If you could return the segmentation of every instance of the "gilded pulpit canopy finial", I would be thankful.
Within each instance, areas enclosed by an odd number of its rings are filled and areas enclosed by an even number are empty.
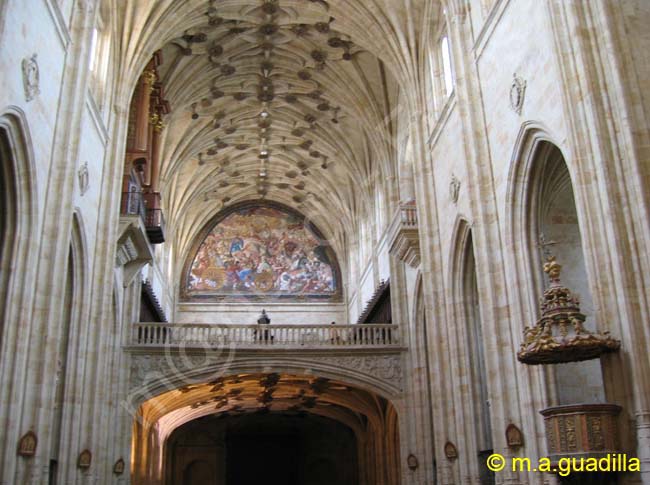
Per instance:
[[[545,290],[540,302],[541,316],[534,326],[524,328],[524,340],[516,356],[520,362],[531,365],[542,364],[551,364],[582,361],[597,358],[603,353],[617,351],[621,342],[611,337],[608,332],[591,332],[585,329],[584,324],[586,316],[581,313],[578,298],[565,286],[560,283],[560,276],[562,267],[556,260],[555,256],[549,255],[543,269],[550,277],[550,286]]]
[[[546,263],[544,265],[543,269],[545,273],[549,276],[551,282],[555,283],[559,282],[562,267],[556,260],[556,256],[549,256]]]

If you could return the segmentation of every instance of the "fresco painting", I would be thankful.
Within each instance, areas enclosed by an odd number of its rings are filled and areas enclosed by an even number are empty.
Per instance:
[[[189,270],[186,292],[189,296],[249,296],[262,294],[266,296],[325,298],[336,295],[337,285],[335,267],[329,257],[326,246],[304,222],[303,218],[277,208],[256,206],[237,210],[227,216],[214,227],[201,244]]]

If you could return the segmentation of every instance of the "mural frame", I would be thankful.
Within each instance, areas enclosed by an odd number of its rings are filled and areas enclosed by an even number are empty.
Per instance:
[[[188,283],[193,263],[201,246],[210,233],[223,221],[234,213],[242,210],[260,207],[278,210],[286,213],[302,221],[308,230],[312,232],[315,237],[323,241],[327,241],[318,227],[309,220],[306,216],[295,209],[281,203],[273,201],[257,201],[240,202],[219,211],[199,232],[186,255],[181,275],[180,296],[180,303],[218,303],[269,302],[306,303],[310,302],[339,303],[343,301],[342,294],[342,281],[339,261],[336,253],[329,243],[324,245],[325,253],[330,261],[336,284],[334,293],[327,295],[298,295],[294,294],[280,295],[275,294],[271,295],[258,292],[247,294],[198,294],[188,291]]]

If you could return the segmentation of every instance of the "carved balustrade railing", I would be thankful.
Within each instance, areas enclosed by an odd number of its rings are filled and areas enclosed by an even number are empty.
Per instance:
[[[197,324],[135,323],[131,331],[128,346],[142,348],[198,348],[231,346],[244,349],[281,348],[292,348],[304,350],[312,349],[365,348],[370,349],[397,348],[401,347],[398,328],[394,325],[380,324],[346,325],[273,325]]]
[[[122,195],[121,207],[120,211],[121,215],[136,215],[141,217],[144,223],[146,215],[146,206],[142,191],[131,191],[129,192],[124,192]]]
[[[120,214],[130,216],[135,215],[140,216],[146,228],[148,240],[153,244],[162,244],[165,240],[165,219],[160,204],[160,193],[144,193],[141,191],[130,191],[122,193],[122,198]]]
[[[399,209],[399,215],[401,223],[404,228],[414,229],[418,229],[418,223],[417,210],[415,204],[402,204]]]
[[[400,205],[391,225],[389,231],[389,250],[392,255],[415,268],[419,267],[420,261],[419,232],[418,216],[416,206],[413,202]]]

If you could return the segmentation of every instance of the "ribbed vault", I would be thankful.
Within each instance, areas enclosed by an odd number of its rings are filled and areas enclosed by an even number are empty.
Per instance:
[[[166,118],[162,139],[161,187],[171,240],[178,255],[186,253],[198,230],[218,211],[235,202],[257,198],[277,201],[295,208],[314,220],[340,254],[359,224],[359,217],[367,216],[372,208],[377,183],[382,184],[395,173],[395,122],[400,83],[413,74],[409,66],[417,51],[400,35],[410,30],[409,24],[418,14],[418,8],[388,0],[361,2],[313,0],[189,0],[184,2],[156,1],[124,2],[125,32],[129,40],[123,52],[133,73],[127,83],[132,86],[153,52],[161,50],[163,62],[158,72],[172,111]]]
[[[143,417],[145,422],[158,424],[159,437],[164,440],[175,429],[190,421],[209,414],[236,415],[251,413],[308,413],[320,415],[341,422],[353,430],[361,432],[369,422],[372,426],[381,427],[386,415],[388,404],[386,400],[363,390],[357,389],[347,384],[319,377],[270,373],[272,374],[243,374],[222,378],[209,383],[187,386],[177,390],[170,391],[148,401],[143,406]]]
[[[379,174],[389,174],[392,160],[391,109],[397,94],[396,86],[381,61],[357,45],[350,36],[336,30],[336,20],[324,2],[307,7],[277,0],[262,2],[211,2],[206,11],[204,25],[189,30],[162,48],[161,78],[173,110],[163,142],[165,161],[162,177],[174,188],[168,209],[173,216],[183,214],[177,229],[190,238],[195,227],[201,226],[214,211],[234,202],[256,198],[269,198],[292,206],[312,216],[321,224],[329,239],[342,242],[342,227],[353,227],[358,206],[367,204],[372,195],[370,182]]]
[[[141,483],[156,483],[166,465],[163,458],[165,445],[173,432],[189,422],[212,415],[216,418],[224,418],[251,415],[272,415],[293,416],[314,415],[336,421],[346,426],[355,434],[359,443],[359,453],[364,456],[365,468],[363,483],[398,483],[399,445],[396,410],[392,403],[380,396],[339,381],[310,375],[271,373],[242,373],[218,378],[206,383],[188,385],[150,398],[141,405],[135,422],[133,448],[134,478]]]

